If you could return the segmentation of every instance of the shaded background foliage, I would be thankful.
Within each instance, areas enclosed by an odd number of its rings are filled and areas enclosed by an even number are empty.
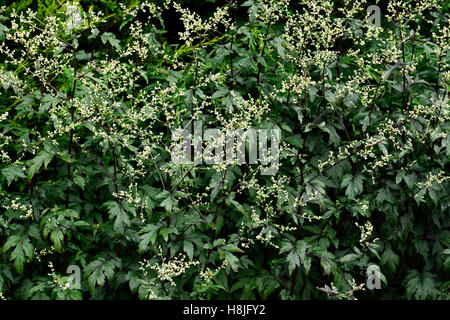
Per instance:
[[[260,102],[269,101],[270,109],[264,120],[250,119],[252,125],[283,129],[283,140],[293,149],[292,153],[282,153],[280,168],[276,178],[291,177],[281,188],[287,195],[279,195],[271,177],[257,176],[258,185],[270,189],[276,215],[270,215],[256,188],[236,193],[236,186],[253,171],[251,166],[232,166],[223,173],[211,168],[192,176],[184,168],[172,169],[171,175],[158,170],[167,165],[169,155],[164,148],[154,147],[153,154],[161,156],[157,162],[148,161],[145,175],[136,179],[128,171],[143,144],[136,139],[127,144],[100,144],[87,123],[57,138],[58,143],[39,143],[39,138],[54,130],[47,109],[59,101],[36,78],[24,74],[22,68],[6,63],[6,55],[1,56],[2,72],[13,72],[23,79],[28,92],[18,97],[12,86],[3,86],[0,98],[0,115],[8,110],[9,117],[0,124],[1,133],[14,138],[0,147],[15,161],[0,161],[0,243],[2,250],[0,261],[0,290],[7,299],[107,299],[156,298],[284,299],[335,298],[386,299],[449,299],[449,181],[420,185],[431,176],[449,176],[448,162],[450,151],[448,112],[448,80],[443,75],[448,71],[449,49],[438,54],[430,48],[433,31],[448,25],[448,4],[426,13],[427,21],[419,19],[407,22],[408,31],[421,25],[420,36],[405,43],[403,57],[417,61],[416,78],[406,79],[399,64],[368,64],[363,71],[371,95],[368,103],[351,92],[340,98],[337,89],[359,67],[355,58],[346,54],[356,43],[345,35],[332,40],[332,50],[338,53],[338,61],[329,63],[322,68],[312,65],[306,68],[307,75],[316,83],[297,96],[293,90],[279,92],[280,85],[301,71],[290,56],[282,30],[288,15],[273,24],[264,24],[257,19],[249,19],[258,1],[239,1],[234,20],[247,31],[238,34],[222,26],[196,51],[185,46],[178,33],[183,31],[181,16],[173,7],[159,15],[147,29],[169,56],[177,56],[190,67],[180,72],[155,51],[139,64],[144,66],[137,80],[120,95],[123,103],[105,118],[121,128],[111,135],[132,131],[120,121],[134,105],[126,96],[156,90],[158,81],[166,87],[174,86],[184,92],[173,97],[183,120],[191,115],[182,113],[195,105],[194,97],[211,97],[228,120],[240,105],[231,93]],[[118,4],[137,5],[140,1],[80,1],[83,11],[104,11],[105,23],[98,25],[98,36],[92,37],[89,29],[80,31],[76,52],[79,70],[89,61],[118,56],[117,46],[122,47],[131,42],[130,24],[136,21],[148,22],[148,13],[139,13],[136,18],[124,15]],[[357,153],[339,160],[323,173],[317,164],[326,160],[330,151],[339,152],[338,148],[377,134],[389,119],[407,131],[389,133],[405,151],[400,150],[392,143],[374,149],[375,158],[371,163]],[[176,287],[159,279],[154,270],[142,271],[140,261],[159,262],[158,245],[162,248],[161,256],[169,261],[183,251],[191,261],[200,262],[175,279]],[[60,14],[60,1],[27,1],[9,3],[1,23],[7,25],[12,7],[22,12],[31,6],[41,18]],[[70,96],[73,89],[83,100],[89,97],[80,84],[74,85],[74,62],[67,59],[68,71],[53,82],[58,91]],[[356,290],[348,281],[365,284],[368,265],[379,265],[382,290]],[[202,59],[204,73],[222,73],[226,79],[221,85],[206,85],[198,91],[196,59]],[[207,18],[227,1],[176,1]],[[126,189],[136,181],[140,186],[134,195],[148,202],[146,209],[128,200],[119,201],[111,194]],[[69,280],[65,272],[68,265],[80,265],[82,272],[81,290],[60,287]],[[151,134],[163,132],[162,141],[170,141],[170,132],[167,127],[150,119],[137,123],[143,128],[151,127]],[[211,186],[208,205],[201,205],[197,211],[187,194],[201,194]],[[406,115],[420,104],[430,109],[442,99],[438,114],[424,111],[410,120]],[[364,10],[348,23],[363,36],[366,31]],[[373,226],[369,244],[360,243],[361,230],[354,222],[364,225],[369,220]],[[382,50],[383,43],[364,43],[358,56],[368,59],[368,53]],[[390,157],[385,165],[375,169],[373,184],[367,170],[386,153]],[[309,200],[305,206],[297,206],[298,198],[313,194],[315,189],[321,196],[321,200]],[[215,276],[207,281],[197,274],[210,268],[220,268]],[[216,114],[206,112],[203,122],[217,126]],[[38,143],[36,154],[24,150],[21,139],[28,144]],[[269,222],[258,225],[251,216],[252,209]],[[289,5],[290,12],[308,10],[302,2]],[[399,30],[382,15],[383,30]],[[20,218],[31,204],[32,219]],[[305,52],[317,50],[312,40],[304,47]],[[11,200],[16,198],[25,209],[12,208]],[[254,240],[242,249],[242,235]],[[22,46],[6,41],[13,50],[20,52]],[[257,242],[257,234],[276,235]],[[347,18],[337,10],[333,10],[333,18]],[[387,2],[379,2],[382,12],[387,12]],[[344,7],[344,1],[335,1],[334,8]],[[294,227],[281,233],[279,225]],[[107,134],[114,130],[103,124]],[[308,221],[308,217],[322,217],[317,220]],[[79,139],[72,146],[72,135]],[[98,82],[107,80],[98,74]],[[294,58],[301,52],[290,52]],[[138,216],[143,210],[144,222]]]

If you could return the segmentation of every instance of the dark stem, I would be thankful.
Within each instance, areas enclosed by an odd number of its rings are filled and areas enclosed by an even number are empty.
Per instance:
[[[212,245],[215,239],[215,230],[214,226],[217,219],[218,215],[219,208],[222,201],[218,200],[216,208],[212,222],[213,227],[211,228],[210,233],[210,243],[212,247]],[[207,258],[204,266],[204,270],[205,272],[210,258],[211,250],[213,249],[209,248],[208,251]],[[220,185],[222,188],[225,178],[227,169],[225,169],[224,174]],[[219,199],[222,199],[223,188],[220,191]]]
[[[230,53],[229,57],[230,61],[230,75],[231,79],[230,86],[230,90],[233,90],[234,84],[234,78],[233,59],[233,53],[232,49],[234,40],[234,28],[232,31],[232,35],[230,45],[230,49],[229,47]],[[234,23],[236,19],[236,7],[234,7],[232,24],[234,24]]]
[[[298,269],[297,265],[294,270],[291,284],[290,289],[290,295],[293,296],[294,294],[295,282],[296,284]],[[297,219],[301,219],[298,217],[301,215],[302,207],[299,203],[303,196],[305,189],[300,192],[298,199],[296,216],[297,215]],[[303,130],[302,135],[302,149],[300,155],[301,158],[305,154],[306,146],[306,134]],[[304,185],[304,165],[300,160],[300,185]],[[299,221],[297,221],[296,238],[293,246],[295,251],[296,242],[300,239],[300,228],[301,226]],[[304,97],[305,103],[305,108],[307,105],[307,93],[305,89]],[[305,72],[305,78],[306,76],[306,70]]]
[[[119,192],[117,182],[117,161],[115,151],[113,147],[113,158],[114,174],[114,179],[115,191],[117,195]]]
[[[263,47],[261,53],[261,59],[262,57],[263,59],[266,46],[268,39],[268,35],[271,23],[270,18],[269,16],[269,20],[267,24],[266,34],[265,32]],[[258,63],[258,67],[257,82],[259,86],[262,82],[260,78],[261,70],[261,68],[262,66],[260,62]]]
[[[69,161],[67,165],[67,171],[68,183],[66,193],[66,198],[65,209],[67,209],[69,205],[70,188],[71,176],[71,156],[72,152],[73,136],[73,128],[71,128],[69,141],[68,152]],[[71,111],[71,118],[72,124],[74,121],[74,114],[75,110],[74,105],[74,99],[76,87],[77,77],[77,62],[75,48],[73,49],[74,69],[74,78],[72,92],[71,101],[72,103],[70,111]]]

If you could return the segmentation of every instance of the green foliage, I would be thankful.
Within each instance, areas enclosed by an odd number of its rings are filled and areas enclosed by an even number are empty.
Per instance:
[[[450,88],[448,6],[438,1],[401,1],[384,12],[381,29],[366,25],[366,7],[352,2],[310,0],[297,2],[260,0],[238,1],[222,6],[222,1],[152,1],[82,1],[70,8],[65,1],[42,0],[32,4],[22,0],[0,10],[0,198],[0,299],[441,299],[449,299],[450,238],[449,199],[450,120],[448,98]],[[278,129],[281,133],[279,161],[275,175],[262,175],[263,162],[180,163],[173,160],[176,128],[190,128],[191,120],[202,121],[203,129]],[[72,286],[73,278],[65,271],[72,265],[81,267],[80,289]],[[365,288],[371,275],[380,281],[380,289]],[[185,7],[209,8],[201,17]],[[79,10],[80,17],[68,22],[69,13]]]

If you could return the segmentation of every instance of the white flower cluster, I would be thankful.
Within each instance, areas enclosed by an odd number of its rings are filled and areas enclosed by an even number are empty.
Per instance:
[[[181,13],[181,19],[183,23],[185,31],[179,33],[180,39],[184,41],[188,47],[193,47],[195,42],[201,40],[209,33],[215,31],[220,24],[226,27],[230,27],[231,21],[228,12],[228,7],[226,6],[219,8],[215,11],[213,16],[206,21],[203,21],[200,16],[196,13],[191,11],[187,8],[182,8],[181,5],[176,2],[173,2],[173,6],[177,12]]]
[[[374,240],[368,241],[368,240],[372,234],[373,231],[373,227],[369,220],[362,226],[360,226],[356,221],[355,223],[357,227],[361,230],[361,237],[359,242],[365,246],[367,246],[372,243],[376,242],[378,239],[379,238],[372,239]]]
[[[354,292],[359,291],[365,291],[365,283],[360,283],[362,284],[357,285],[353,277],[352,280],[348,280],[349,285],[351,286],[351,290],[342,291],[342,292],[338,290],[335,286],[333,282],[330,283],[331,288],[327,285],[326,285],[322,288],[317,287],[317,289],[325,293],[330,296],[335,296],[344,297],[350,300],[358,300],[354,296]]]
[[[51,246],[50,249],[47,249],[45,248],[38,251],[36,250],[38,249],[34,248],[34,254],[33,256],[37,258],[35,259],[39,262],[41,262],[41,258],[44,256],[49,255],[55,253],[55,249],[56,250],[54,246]]]
[[[48,267],[49,267],[51,271],[51,272],[47,274],[52,277],[52,281],[53,282],[49,283],[55,286],[59,289],[66,290],[70,289],[71,285],[71,281],[68,281],[68,279],[66,279],[56,274],[55,271],[54,267],[52,262],[49,262]]]
[[[205,282],[201,285],[207,286],[209,281],[211,281],[220,271],[226,267],[227,263],[227,262],[225,259],[222,264],[217,268],[215,270],[209,269],[211,268],[206,268],[206,270],[204,270],[200,271],[200,275],[201,279]]]
[[[8,205],[3,205],[3,208],[7,210],[9,209],[12,210],[25,212],[25,214],[20,216],[20,218],[26,219],[28,218],[32,218],[33,216],[33,209],[31,204],[25,204],[19,203],[20,198],[16,197],[18,198],[12,199],[10,200],[10,204]]]
[[[1,115],[0,116],[0,122],[1,122],[7,119],[7,118],[9,114],[10,113],[6,112]]]
[[[427,178],[426,181],[420,182],[417,183],[417,186],[419,189],[421,191],[430,187],[434,184],[440,184],[447,180],[448,179],[450,179],[450,176],[445,175],[443,171],[441,171],[436,174],[434,174],[431,172],[429,173]],[[415,198],[419,198],[423,196],[422,192],[417,192],[414,196]]]
[[[162,261],[160,264],[156,264],[152,265],[151,262],[145,259],[140,262],[141,266],[140,269],[144,275],[148,275],[148,269],[156,271],[158,279],[162,281],[168,281],[171,285],[176,286],[175,281],[172,279],[186,272],[185,271],[189,268],[196,265],[199,265],[200,261],[185,261],[186,255],[180,253],[178,256],[170,258],[170,260],[164,258],[160,252],[160,257]]]

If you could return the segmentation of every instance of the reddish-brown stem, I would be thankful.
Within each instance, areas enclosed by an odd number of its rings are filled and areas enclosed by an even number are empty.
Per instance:
[[[263,47],[261,53],[261,58],[265,57],[264,56],[266,46],[268,39],[268,35],[271,23],[270,18],[269,16],[269,22],[268,20],[266,32],[264,38]],[[260,78],[261,70],[261,68],[262,66],[260,62],[258,63],[258,67],[257,82],[259,86],[262,82]]]
[[[113,157],[114,173],[114,179],[115,191],[117,195],[119,190],[118,191],[117,178],[117,161],[115,151],[113,147]]]
[[[295,285],[297,277],[298,270],[298,266],[296,266],[293,272],[293,275],[290,290],[290,295],[293,296],[294,292]],[[302,150],[300,154],[300,158],[301,156],[302,158],[305,153],[306,149],[306,133],[302,131],[302,140],[303,138],[302,146]],[[303,189],[300,193],[298,199],[296,216],[300,216],[302,208],[302,207],[299,202],[303,196],[304,190],[306,189]],[[303,187],[304,181],[304,165],[300,160],[300,185],[302,185]],[[297,221],[296,238],[294,244],[294,250],[298,240],[300,239],[300,228],[301,226],[299,221]],[[307,105],[307,93],[305,89],[304,97],[305,103],[305,108]],[[306,69],[305,72],[304,76],[306,77]]]
[[[221,201],[219,200],[217,203],[216,209],[214,215],[212,222],[213,227],[211,228],[210,233],[210,245],[212,246],[215,236],[215,231],[214,226],[216,222],[218,216],[218,212],[220,205]],[[209,248],[208,251],[207,258],[204,266],[204,270],[205,272],[210,258],[211,250],[213,249]],[[225,179],[226,173],[226,168],[221,182],[220,187],[222,187]],[[220,193],[219,198],[222,199],[222,195],[223,189],[221,189]]]
[[[234,39],[234,28],[232,31],[232,35],[230,45],[230,49],[229,47],[230,53],[229,57],[230,61],[230,75],[231,79],[230,86],[230,90],[233,90],[234,84],[234,78],[233,59],[233,53],[232,51]],[[234,24],[236,17],[236,8],[235,6],[233,13],[233,17],[232,24]]]
[[[68,183],[66,193],[66,199],[65,208],[67,209],[69,206],[70,187],[71,177],[71,156],[72,152],[73,136],[73,128],[71,128],[70,133],[69,141],[68,152],[69,161],[67,165],[67,171]],[[75,110],[74,105],[74,100],[76,87],[77,77],[77,62],[75,48],[73,49],[74,69],[74,76],[72,92],[71,101],[72,103],[70,111],[71,111],[71,120],[73,124],[74,122],[74,114]]]

